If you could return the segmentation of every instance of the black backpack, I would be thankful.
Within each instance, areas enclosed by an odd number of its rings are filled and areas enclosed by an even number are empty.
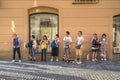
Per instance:
[[[93,46],[100,46],[101,45],[100,42],[96,41],[98,40],[93,40],[92,43]]]
[[[28,47],[32,47],[33,45],[33,40],[32,40],[28,43]]]

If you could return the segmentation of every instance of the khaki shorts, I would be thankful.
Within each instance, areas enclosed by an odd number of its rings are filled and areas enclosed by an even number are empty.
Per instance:
[[[82,54],[82,48],[80,49],[76,49],[76,54],[77,56],[81,56]]]

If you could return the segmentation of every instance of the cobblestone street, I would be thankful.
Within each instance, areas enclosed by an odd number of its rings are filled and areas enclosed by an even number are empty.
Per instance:
[[[120,61],[116,60],[116,61],[111,60],[113,61],[108,60],[110,61],[100,62],[92,62],[88,63],[87,61],[84,61],[84,63],[80,65],[75,64],[71,63],[59,62],[27,62],[17,63],[19,62],[12,63],[8,61],[0,61],[0,80],[120,80]]]

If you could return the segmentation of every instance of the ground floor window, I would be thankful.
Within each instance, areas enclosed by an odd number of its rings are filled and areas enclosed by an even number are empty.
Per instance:
[[[30,21],[30,34],[28,35],[32,36],[30,35],[35,35],[37,41],[38,39],[38,41],[43,38],[41,37],[44,35],[46,35],[50,43],[54,38],[55,36],[58,32],[58,15],[54,14],[44,13],[40,13],[38,14],[34,14],[30,15],[29,19]],[[51,49],[49,44],[48,46],[48,50],[46,51],[51,52]]]
[[[120,15],[117,15],[113,17],[113,53],[120,53]]]

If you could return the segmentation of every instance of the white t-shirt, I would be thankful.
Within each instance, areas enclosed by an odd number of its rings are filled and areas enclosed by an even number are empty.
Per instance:
[[[57,42],[58,44],[60,41],[60,39],[58,37]],[[59,45],[57,44],[57,48]]]
[[[81,36],[80,38],[78,35],[77,39],[77,43],[78,45],[82,43],[84,40],[85,39]],[[81,48],[83,48],[83,45],[81,45]]]
[[[69,42],[70,44],[72,42],[72,38],[69,36],[70,37],[65,36],[63,39],[64,43],[64,47],[65,47],[65,43]],[[70,47],[70,46],[69,45],[69,47]]]
[[[36,40],[33,40],[33,47],[36,48],[37,47],[37,43]]]

